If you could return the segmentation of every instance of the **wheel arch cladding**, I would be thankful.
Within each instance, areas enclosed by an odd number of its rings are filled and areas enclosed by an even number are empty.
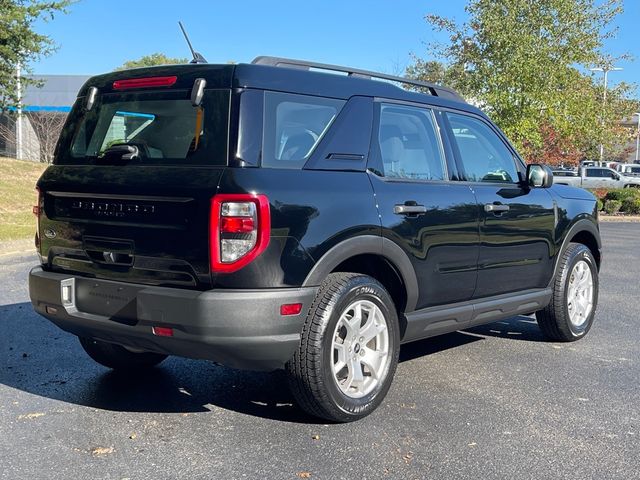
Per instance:
[[[596,237],[590,231],[584,230],[580,230],[571,237],[570,242],[573,243],[579,243],[585,245],[591,252],[595,259],[598,270],[600,269],[601,261],[601,255],[600,246],[598,242]]]
[[[348,271],[370,275],[382,283],[389,292],[399,311],[409,312],[415,310],[418,294],[418,284],[416,275],[410,260],[406,254],[397,244],[385,238],[371,235],[364,235],[345,240],[337,244],[330,249],[319,259],[305,279],[303,286],[318,286],[330,273],[340,271]]]

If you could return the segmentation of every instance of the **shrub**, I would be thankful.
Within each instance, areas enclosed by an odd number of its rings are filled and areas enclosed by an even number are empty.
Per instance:
[[[604,210],[607,214],[611,215],[615,215],[616,214],[620,211],[622,206],[622,202],[619,200],[607,200],[604,205]]]
[[[640,214],[640,198],[626,198],[621,203],[621,211],[627,214],[636,215]]]
[[[589,190],[596,198],[601,200],[604,199],[609,191],[605,188],[599,188],[595,189],[589,189]]]
[[[622,202],[626,199],[631,198],[640,199],[640,189],[632,188],[628,188],[624,189],[617,189],[611,190],[607,193],[605,197],[605,201],[610,200],[614,200]]]
[[[604,207],[604,203],[602,199],[601,198],[597,198],[597,211],[602,211]]]

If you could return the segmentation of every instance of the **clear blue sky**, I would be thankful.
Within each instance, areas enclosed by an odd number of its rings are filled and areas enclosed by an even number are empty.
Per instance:
[[[195,46],[211,63],[231,61],[248,62],[258,55],[270,55],[313,60],[400,74],[411,61],[412,52],[424,57],[429,57],[428,43],[441,39],[433,34],[423,18],[426,13],[436,13],[464,21],[466,0],[426,1],[404,0],[314,0],[245,1],[193,0],[172,1],[162,0],[81,0],[70,7],[70,14],[58,16],[52,21],[39,23],[37,27],[40,32],[50,35],[61,48],[53,55],[33,65],[34,72],[41,74],[96,74],[111,70],[126,61],[156,52],[178,57],[188,57],[189,53],[178,27],[177,19],[184,22]],[[640,83],[640,0],[625,0],[625,13],[616,20],[619,30],[616,38],[608,42],[607,49],[612,54],[630,53],[635,60],[618,62],[624,71],[610,74],[611,80]]]

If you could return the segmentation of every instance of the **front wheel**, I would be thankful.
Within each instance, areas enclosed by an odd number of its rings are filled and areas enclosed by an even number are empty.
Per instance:
[[[303,329],[300,346],[287,366],[290,387],[299,406],[308,413],[331,421],[348,422],[363,418],[377,408],[388,392],[397,366],[399,351],[399,327],[395,305],[385,288],[377,281],[369,276],[351,273],[336,273],[328,276],[321,286],[312,305]]]
[[[536,312],[537,321],[544,335],[551,340],[568,342],[578,340],[587,334],[593,323],[598,297],[598,269],[594,258],[590,250],[584,244],[571,243],[562,255],[553,285],[553,293],[551,303],[544,309]]]

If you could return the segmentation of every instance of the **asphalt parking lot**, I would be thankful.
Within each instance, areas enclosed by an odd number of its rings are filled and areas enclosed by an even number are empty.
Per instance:
[[[294,406],[282,374],[237,372],[205,362],[172,358],[144,378],[131,379],[114,374],[90,361],[76,340],[33,313],[28,298],[26,274],[37,259],[33,255],[0,257],[0,433],[0,479],[100,478],[105,479],[222,478],[296,479],[455,478],[483,479],[596,478],[640,479],[640,323],[638,303],[640,276],[640,224],[602,224],[605,258],[601,275],[600,302],[594,327],[587,338],[575,344],[545,343],[533,318],[521,317],[404,346],[393,386],[381,408],[359,423],[327,426],[305,415]]]

